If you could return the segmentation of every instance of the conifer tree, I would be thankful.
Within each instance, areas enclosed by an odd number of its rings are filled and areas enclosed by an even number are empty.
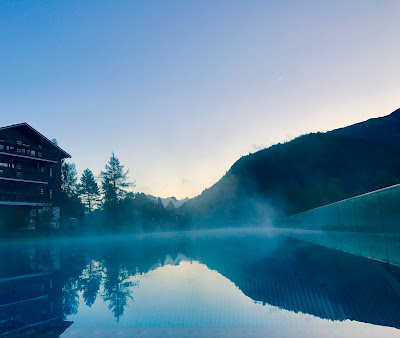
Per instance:
[[[119,159],[112,152],[109,162],[105,166],[105,171],[102,171],[100,175],[102,183],[102,188],[104,195],[104,202],[110,202],[115,203],[126,195],[126,188],[134,186],[134,183],[128,182],[128,176],[129,170],[124,171],[124,166],[120,164]]]
[[[61,189],[63,193],[65,193],[68,198],[72,198],[76,196],[77,192],[77,173],[76,168],[74,163],[69,163],[63,160],[61,166]]]
[[[79,218],[83,216],[84,210],[84,206],[78,194],[77,172],[76,169],[75,164],[66,162],[65,160],[62,160],[61,165],[61,192],[57,199],[56,203],[60,205],[61,209],[61,216],[69,218]]]
[[[87,207],[90,213],[93,208],[99,200],[100,195],[100,191],[97,183],[93,174],[91,170],[87,169],[83,172],[80,180],[81,182],[79,188],[80,196],[83,202]]]

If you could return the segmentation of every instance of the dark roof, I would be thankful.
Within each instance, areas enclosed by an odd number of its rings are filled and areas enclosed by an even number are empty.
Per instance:
[[[51,146],[60,152],[64,155],[64,158],[71,158],[71,155],[69,154],[53,142],[47,138],[35,129],[28,124],[29,123],[23,122],[25,123],[15,124],[8,126],[0,127],[0,131],[3,130],[7,129],[24,127],[29,129],[32,132],[38,135],[39,136],[46,142]]]

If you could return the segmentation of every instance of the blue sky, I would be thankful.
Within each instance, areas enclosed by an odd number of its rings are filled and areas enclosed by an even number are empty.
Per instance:
[[[98,175],[113,150],[130,171],[137,184],[135,190],[159,196],[193,197],[217,181],[238,158],[263,147],[312,131],[325,131],[374,117],[385,115],[400,107],[400,43],[400,1],[353,1],[45,1],[0,1],[0,125],[27,122],[50,138],[56,138],[61,146],[70,153],[80,173],[87,167]]]

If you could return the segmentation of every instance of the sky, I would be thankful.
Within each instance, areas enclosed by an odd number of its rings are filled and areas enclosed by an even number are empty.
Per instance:
[[[56,138],[60,146],[71,155],[80,175],[87,167],[98,176],[113,151],[129,171],[131,180],[136,180],[135,192],[142,192],[162,197],[194,197],[218,181],[240,157],[276,143],[287,141],[305,133],[330,130],[374,117],[385,116],[400,107],[400,1],[368,0],[336,1],[257,1],[253,0],[231,1],[4,1],[0,2],[0,126],[26,122],[49,138]]]

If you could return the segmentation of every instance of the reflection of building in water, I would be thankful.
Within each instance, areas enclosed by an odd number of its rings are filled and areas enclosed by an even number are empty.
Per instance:
[[[20,252],[20,255],[13,251],[13,255],[2,252],[2,257],[9,257],[9,260],[1,262],[0,291],[0,334],[9,335],[25,335],[29,336],[38,335],[43,335],[58,336],[68,328],[73,322],[64,321],[63,316],[62,286],[58,277],[60,266],[60,258],[59,251],[55,249],[49,250],[44,250],[33,249]],[[7,265],[6,270],[3,265]]]

